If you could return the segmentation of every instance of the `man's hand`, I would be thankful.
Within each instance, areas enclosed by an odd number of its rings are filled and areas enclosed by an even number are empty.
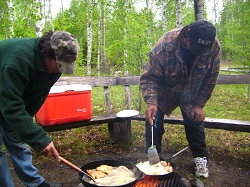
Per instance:
[[[202,107],[195,105],[192,109],[191,113],[191,117],[193,120],[194,121],[199,122],[204,121],[205,117],[204,111]]]
[[[146,121],[148,121],[152,126],[153,124],[153,120],[154,120],[157,113],[157,106],[153,105],[152,105],[148,106],[148,107],[146,111]]]
[[[56,160],[60,161],[59,153],[57,151],[53,144],[53,142],[52,142],[46,146],[41,152],[41,154],[50,158],[54,157],[55,159],[56,157]]]

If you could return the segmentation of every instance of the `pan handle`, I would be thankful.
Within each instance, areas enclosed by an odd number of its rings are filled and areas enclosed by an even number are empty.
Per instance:
[[[145,173],[143,171],[140,177],[136,179],[138,181],[143,180],[145,177]]]
[[[187,150],[189,147],[188,145],[187,147],[186,147],[172,156],[165,161],[168,162],[175,157],[180,154]]]
[[[59,155],[60,162],[64,163],[65,164],[76,171],[77,171],[84,174],[85,175],[90,178],[94,181],[95,181],[94,178],[89,175],[83,171],[81,171],[83,170],[72,163],[60,156]]]
[[[82,172],[81,168],[78,167],[72,163],[60,156],[59,155],[60,162],[61,162],[65,164],[76,171],[81,172]]]

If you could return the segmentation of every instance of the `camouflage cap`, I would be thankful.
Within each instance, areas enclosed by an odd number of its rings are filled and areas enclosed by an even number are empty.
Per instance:
[[[63,31],[59,31],[61,32],[55,32],[51,38],[51,47],[54,51],[56,56],[56,59],[60,72],[67,74],[74,74],[75,71],[74,62],[76,60],[80,48],[77,40],[76,37],[71,34],[71,33]]]

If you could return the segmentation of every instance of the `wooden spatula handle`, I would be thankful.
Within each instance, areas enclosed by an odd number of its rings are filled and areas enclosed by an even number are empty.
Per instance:
[[[82,169],[78,167],[72,163],[60,156],[59,155],[60,162],[64,163],[65,164],[76,171],[77,171],[84,174],[85,175],[95,182],[94,178],[92,177],[88,174],[81,170]]]
[[[78,167],[72,163],[60,156],[60,162],[64,163],[65,164],[71,168],[79,172],[82,172],[81,168]]]

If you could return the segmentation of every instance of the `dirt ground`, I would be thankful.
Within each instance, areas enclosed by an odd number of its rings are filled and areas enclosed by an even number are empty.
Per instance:
[[[239,155],[237,160],[226,153],[222,152],[220,148],[212,148],[208,146],[208,150],[210,155],[209,166],[210,175],[208,179],[199,179],[207,187],[250,187],[250,155]],[[79,167],[91,161],[101,158],[136,158],[144,160],[146,156],[144,145],[139,143],[128,149],[122,149],[123,145],[114,148],[111,142],[105,142],[106,146],[101,142],[99,148],[94,151],[82,151],[82,154],[76,153],[72,151],[69,153],[68,149],[73,149],[74,144],[72,144],[72,148],[68,147],[61,148],[60,152],[62,156],[70,161]],[[63,183],[63,187],[79,187],[81,183],[77,172],[73,170],[61,163],[56,162],[54,159],[48,159],[34,154],[34,165],[38,168],[39,172],[47,181],[57,183]],[[178,156],[171,161],[174,171],[184,178],[190,181],[198,179],[194,175],[194,168],[193,161],[190,150],[187,151]],[[168,158],[180,150],[173,150],[169,149],[164,151],[161,155],[164,158]],[[16,187],[25,187],[19,180],[11,168]],[[97,141],[98,137],[95,139],[89,139],[92,141]]]
[[[209,150],[210,154],[209,168],[210,174],[209,179],[199,179],[205,186],[212,187],[250,187],[250,160],[249,155],[241,156],[239,160],[234,160],[228,156],[218,150]],[[40,173],[47,181],[59,183],[63,183],[65,187],[78,187],[82,185],[78,177],[78,173],[61,163],[56,162],[54,159],[49,159],[41,157],[37,155],[34,158],[34,165],[38,168]],[[114,149],[110,150],[104,150],[102,149],[93,153],[84,154],[80,155],[73,154],[69,155],[60,155],[62,156],[70,161],[74,164],[80,167],[80,166],[96,159],[103,158],[139,158],[146,159],[146,153],[144,153],[144,147],[141,145],[136,145],[131,149],[127,150],[121,149],[118,147]],[[190,181],[198,179],[193,175],[194,172],[193,163],[190,150],[187,151],[178,156],[171,161],[171,165],[173,166],[175,172],[179,174],[182,177]],[[164,152],[160,155],[164,158],[167,158],[180,150],[168,150],[168,152]],[[13,172],[13,176],[15,181],[16,187],[23,187],[22,183],[18,179]]]

